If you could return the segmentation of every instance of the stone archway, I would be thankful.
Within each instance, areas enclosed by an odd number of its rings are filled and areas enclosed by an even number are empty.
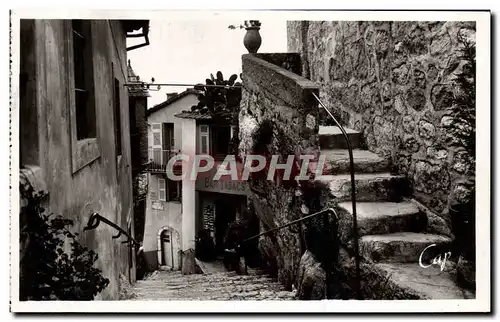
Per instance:
[[[163,226],[158,230],[157,237],[157,249],[158,269],[167,269],[176,270],[180,269],[180,259],[179,255],[180,247],[180,236],[178,231],[169,226]]]

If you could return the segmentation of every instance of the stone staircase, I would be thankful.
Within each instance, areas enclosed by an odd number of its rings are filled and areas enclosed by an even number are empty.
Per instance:
[[[157,271],[143,280],[138,280],[131,290],[133,297],[129,300],[196,300],[200,301],[215,300],[295,300],[295,291],[286,291],[282,285],[275,279],[268,276],[265,271],[249,269],[248,275],[239,275],[234,272],[217,272],[206,274],[202,274],[182,275],[180,271]]]
[[[428,265],[441,249],[447,252],[452,241],[449,237],[427,233],[427,216],[413,203],[404,199],[411,193],[405,176],[390,174],[388,161],[369,151],[360,149],[362,142],[361,133],[353,130],[346,130],[351,141],[354,152],[357,218],[360,254],[364,263],[368,263],[379,272],[382,278],[388,278],[393,285],[414,298],[429,299],[454,299],[467,297],[456,284],[453,274],[453,264],[449,259],[442,272],[440,265],[432,265],[423,269],[419,264],[420,255],[428,246],[436,244],[425,252],[422,261]],[[320,126],[319,132],[321,153],[326,156],[326,165],[322,174],[334,176],[327,183],[339,214],[339,232],[341,243],[347,247],[352,247],[352,215],[351,186],[349,170],[349,157],[345,142],[341,132],[336,126]]]

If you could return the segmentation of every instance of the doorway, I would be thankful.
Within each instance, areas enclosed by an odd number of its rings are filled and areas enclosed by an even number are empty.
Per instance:
[[[218,254],[222,254],[224,251],[224,240],[230,224],[234,222],[238,219],[242,220],[242,215],[246,205],[246,197],[234,195],[225,195],[222,197],[220,197],[215,200],[215,220],[214,224],[215,232],[215,244]]]
[[[171,232],[167,230],[163,230],[160,236],[161,250],[161,261],[160,266],[164,266],[168,269],[173,269],[174,265],[174,258],[173,254],[174,254],[173,248],[172,237]]]
[[[222,254],[224,250],[224,239],[228,226],[232,222],[236,219],[235,212],[228,199],[225,201],[220,199],[215,202],[215,207],[216,211],[214,227],[215,229],[215,242],[216,250],[218,254]]]

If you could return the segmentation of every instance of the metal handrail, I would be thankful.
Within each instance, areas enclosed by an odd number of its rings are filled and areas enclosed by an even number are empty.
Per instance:
[[[130,236],[128,232],[127,232],[116,224],[97,213],[93,213],[90,217],[86,225],[83,230],[85,231],[88,230],[96,229],[99,225],[101,221],[118,230],[118,234],[114,236],[111,237],[114,239],[119,238],[122,234],[126,236],[129,240],[121,242],[124,243],[132,243],[140,247],[140,243],[136,241],[133,237]]]
[[[355,260],[355,268],[356,278],[355,285],[357,298],[361,300],[360,285],[360,268],[359,249],[358,232],[357,221],[356,202],[355,181],[354,164],[353,151],[350,140],[344,128],[337,120],[321,101],[318,96],[314,93],[312,93],[313,96],[317,101],[320,105],[328,114],[333,120],[341,131],[346,141],[350,162],[351,191],[352,206],[353,220],[353,236],[354,240]]]
[[[336,220],[338,220],[338,216],[334,209],[332,208],[327,208],[315,213],[298,219],[271,229],[257,235],[248,238],[244,240],[240,243],[240,245],[244,243],[260,237],[274,232],[290,226],[312,218],[319,215],[327,213],[332,214],[335,216]]]

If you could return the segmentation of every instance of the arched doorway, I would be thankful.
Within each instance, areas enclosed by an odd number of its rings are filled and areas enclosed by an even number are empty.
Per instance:
[[[162,227],[158,232],[158,263],[159,269],[166,270],[174,270],[179,268],[180,262],[178,258],[178,254],[180,247],[180,240],[178,232],[170,227]]]

